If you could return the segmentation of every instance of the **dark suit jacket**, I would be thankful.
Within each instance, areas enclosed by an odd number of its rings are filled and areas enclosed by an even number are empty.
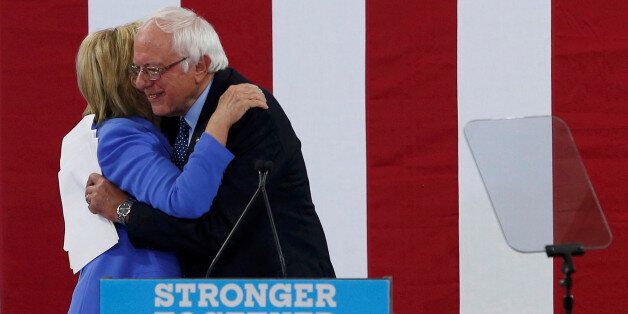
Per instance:
[[[136,203],[129,214],[128,233],[131,241],[135,247],[178,252],[182,270],[185,277],[204,277],[208,266],[257,187],[258,175],[254,167],[255,160],[269,160],[275,163],[266,186],[285,259],[288,277],[335,277],[323,230],[311,199],[309,183],[299,141],[285,113],[271,94],[265,91],[269,110],[251,109],[230,130],[226,147],[236,156],[226,170],[220,187],[209,212],[195,220],[173,218],[143,203]],[[248,213],[211,274],[216,277],[281,277],[281,270],[265,208],[261,196]],[[193,135],[188,155],[192,152],[196,139],[202,134],[211,114],[215,111],[219,98],[229,86],[249,82],[232,68],[216,72],[205,104]],[[162,128],[172,142],[177,129],[178,119],[165,119],[162,123]]]

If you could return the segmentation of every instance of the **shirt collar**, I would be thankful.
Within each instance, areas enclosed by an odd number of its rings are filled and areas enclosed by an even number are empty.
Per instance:
[[[207,86],[188,111],[183,117],[186,121],[190,127],[191,132],[189,133],[188,142],[189,143],[193,135],[195,129],[202,110],[210,89],[213,81],[211,80]]]

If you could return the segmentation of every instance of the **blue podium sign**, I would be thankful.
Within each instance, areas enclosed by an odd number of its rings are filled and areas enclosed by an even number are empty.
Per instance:
[[[212,280],[206,279],[116,280],[102,279],[101,284],[101,313],[145,313],[164,314],[169,313],[242,314],[327,313],[391,313],[391,284],[389,279],[336,279],[332,280],[298,279],[230,279]]]

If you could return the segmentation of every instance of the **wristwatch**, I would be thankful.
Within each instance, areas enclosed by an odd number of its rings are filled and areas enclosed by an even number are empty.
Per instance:
[[[137,201],[133,198],[129,198],[126,200],[118,206],[116,212],[117,212],[118,220],[119,223],[125,225],[125,218],[130,212],[132,205]]]

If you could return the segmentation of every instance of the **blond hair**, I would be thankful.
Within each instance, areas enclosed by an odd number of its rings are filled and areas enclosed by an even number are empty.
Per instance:
[[[155,123],[155,118],[145,97],[133,87],[127,68],[132,63],[133,53],[133,39],[138,27],[139,23],[131,23],[116,28],[101,30],[88,35],[81,44],[77,53],[76,64],[77,81],[80,92],[88,104],[83,115],[95,114],[94,122],[99,124],[107,119],[135,115],[140,116]]]

